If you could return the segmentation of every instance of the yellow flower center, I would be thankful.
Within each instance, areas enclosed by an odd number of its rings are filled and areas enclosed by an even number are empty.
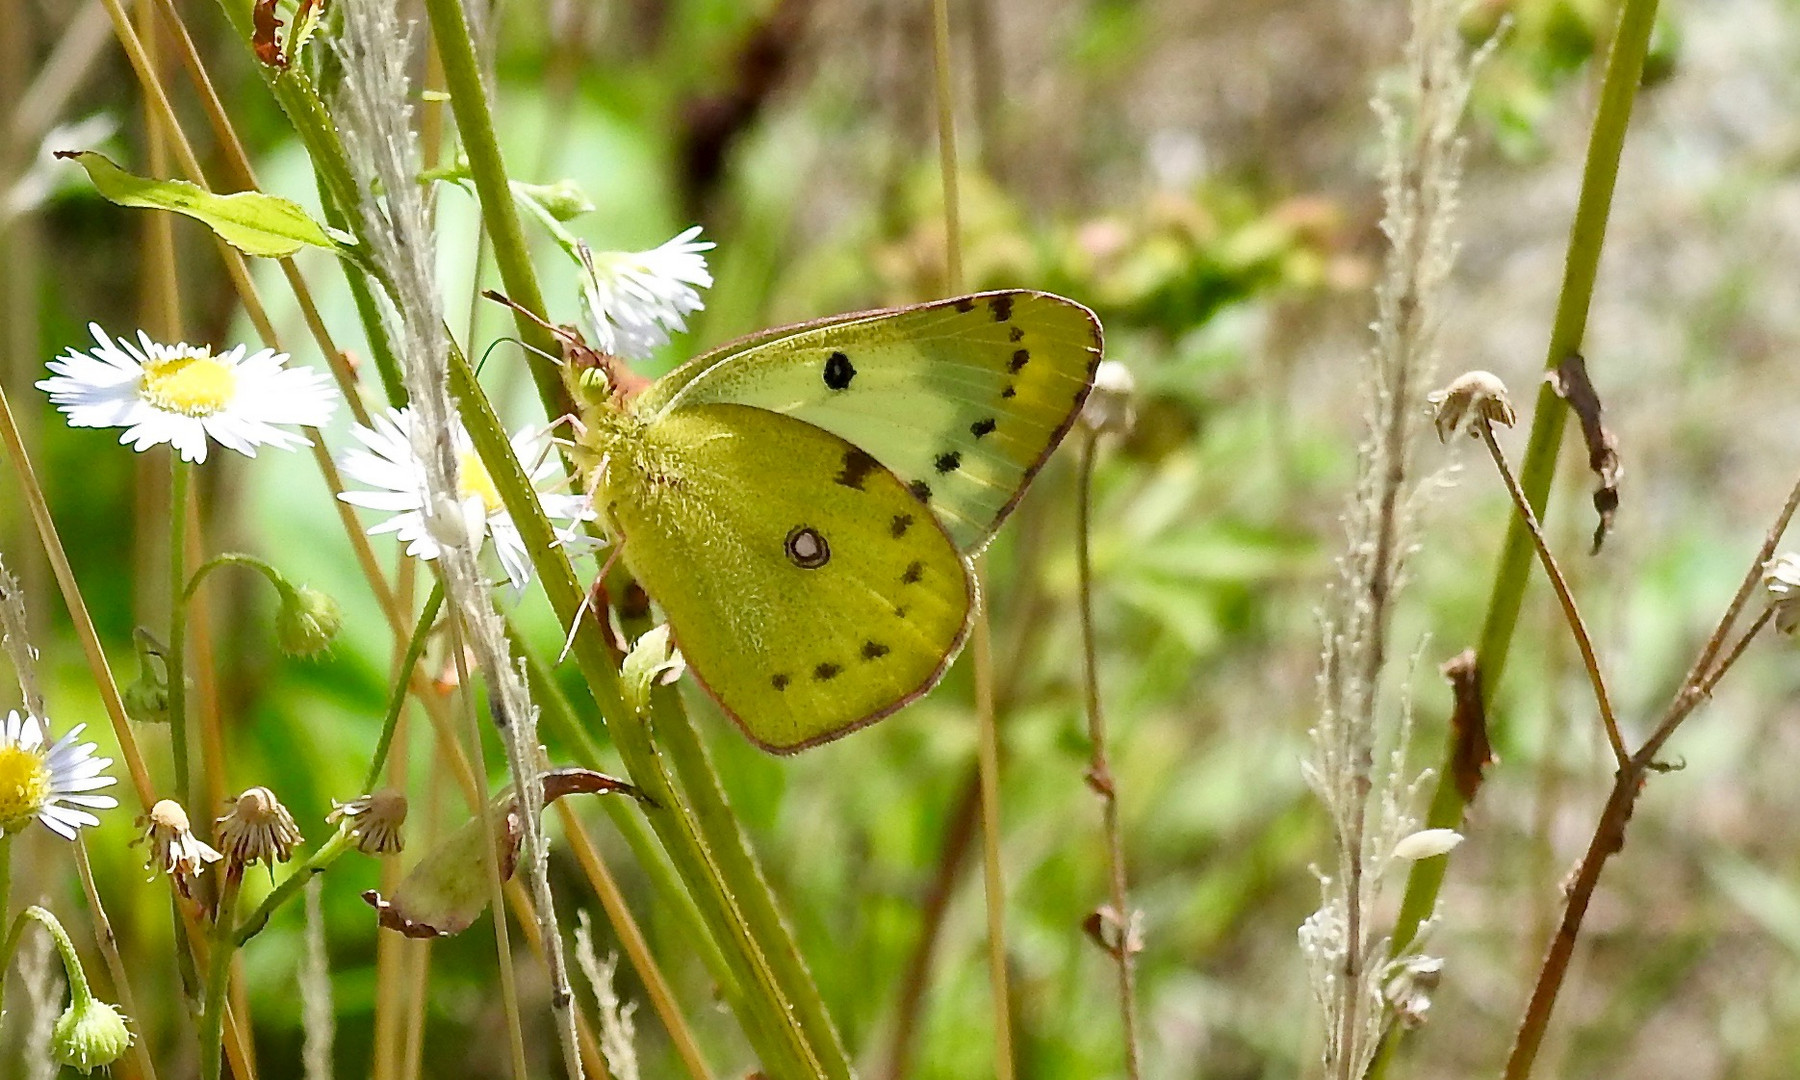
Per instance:
[[[192,417],[206,417],[219,412],[229,405],[235,395],[237,378],[235,371],[212,356],[210,351],[202,348],[175,355],[154,358],[144,365],[139,387],[141,399],[162,410]]]
[[[51,776],[45,756],[36,749],[27,749],[14,745],[0,746],[0,835],[15,832],[29,824],[43,808],[51,794]]]
[[[490,475],[474,451],[462,451],[459,456],[459,495],[465,499],[474,496],[481,500],[487,514],[491,515],[503,509],[503,501]]]

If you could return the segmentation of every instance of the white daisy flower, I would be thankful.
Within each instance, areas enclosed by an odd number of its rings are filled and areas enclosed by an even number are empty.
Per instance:
[[[167,441],[189,462],[204,462],[209,439],[253,458],[259,444],[291,449],[311,445],[307,439],[275,425],[323,425],[337,406],[337,394],[325,374],[301,368],[284,368],[288,356],[265,348],[247,356],[243,345],[216,356],[207,346],[157,344],[140,330],[136,346],[122,338],[109,340],[98,323],[88,326],[98,347],[82,353],[74,349],[47,365],[56,377],[38,382],[73,427],[125,427],[121,440],[139,451]]]
[[[394,516],[368,530],[371,535],[391,532],[406,545],[407,554],[426,560],[437,558],[440,548],[431,531],[425,510],[427,499],[425,468],[415,455],[411,441],[412,411],[391,409],[374,417],[374,429],[353,425],[350,433],[367,449],[351,450],[339,463],[346,476],[378,490],[346,491],[338,497],[349,503],[369,509],[393,512]],[[459,469],[459,503],[470,536],[490,539],[514,592],[522,591],[533,573],[525,543],[460,421],[454,430]],[[524,430],[511,439],[514,453],[525,467],[560,543],[581,549],[590,539],[575,526],[596,517],[588,496],[543,489],[561,480],[561,470],[549,451],[552,444],[549,426]]]
[[[653,349],[667,343],[671,332],[686,331],[686,316],[703,308],[698,289],[710,287],[713,281],[702,253],[716,246],[710,241],[697,241],[701,226],[693,226],[653,250],[638,252],[592,252],[584,242],[576,246],[585,271],[581,296],[598,350],[629,359],[646,359]]]
[[[73,840],[80,827],[98,825],[99,821],[88,809],[111,809],[118,804],[114,797],[87,793],[116,784],[116,778],[104,774],[112,759],[93,756],[97,744],[75,742],[86,725],[78,725],[53,744],[46,745],[47,727],[36,717],[10,710],[0,728],[0,837],[20,831],[35,819],[63,838]]]

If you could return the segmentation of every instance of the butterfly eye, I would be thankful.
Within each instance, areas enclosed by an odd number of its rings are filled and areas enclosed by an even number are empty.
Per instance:
[[[802,569],[814,569],[824,566],[830,559],[829,547],[824,537],[810,526],[796,526],[787,536],[785,543],[786,554],[792,563]]]

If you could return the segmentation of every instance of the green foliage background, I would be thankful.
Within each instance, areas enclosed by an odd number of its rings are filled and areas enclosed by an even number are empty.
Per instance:
[[[1090,304],[1141,388],[1139,428],[1102,458],[1095,543],[1103,687],[1146,946],[1139,968],[1151,1077],[1290,1077],[1314,1071],[1317,1021],[1294,940],[1330,840],[1297,768],[1310,722],[1320,603],[1360,429],[1355,397],[1379,239],[1376,125],[1365,104],[1404,41],[1404,5],[1069,2],[1040,6],[987,0],[957,7],[967,286],[1051,288]],[[506,6],[495,61],[503,140],[516,178],[576,180],[598,208],[574,225],[599,248],[647,248],[695,221],[718,243],[706,309],[662,363],[760,326],[944,293],[926,8],[844,0]],[[1588,357],[1625,447],[1627,499],[1606,554],[1587,560],[1584,479],[1571,472],[1552,505],[1551,534],[1570,560],[1628,723],[1644,724],[1733,586],[1795,463],[1794,164],[1800,22],[1784,0],[1735,0],[1664,16],[1625,167]],[[1605,885],[1543,1075],[1787,1076],[1800,1061],[1800,894],[1794,887],[1794,665],[1766,642],[1676,745],[1688,768],[1659,779]],[[975,747],[967,660],[930,699],[866,733],[789,760],[761,756],[693,695],[712,752],[852,1053],[867,1075],[883,1075],[930,884],[967,817]],[[1002,706],[1009,963],[1020,1075],[1072,1079],[1120,1074],[1120,1038],[1106,958],[1079,930],[1106,893],[1097,804],[1085,786],[1068,460],[1047,469],[988,563]],[[1433,948],[1449,960],[1443,991],[1402,1067],[1416,1077],[1490,1073],[1503,1053],[1570,866],[1610,774],[1580,673],[1547,593],[1533,593],[1496,727],[1499,759],[1454,866]],[[253,462],[223,455],[203,471],[209,548],[253,550],[344,603],[345,637],[323,662],[292,663],[273,650],[270,596],[245,574],[209,584],[212,671],[230,788],[271,786],[316,840],[333,800],[356,795],[386,700],[392,643],[350,557],[324,486],[304,456],[266,453]],[[163,622],[166,468],[97,432],[66,430],[30,382],[93,321],[121,335],[147,324],[163,270],[149,254],[150,215],[112,208],[65,175],[44,201],[2,226],[6,386],[114,667],[129,678],[131,628]],[[1599,0],[1491,0],[1468,14],[1472,43],[1511,19],[1473,100],[1461,267],[1442,369],[1493,368],[1527,401],[1544,341],[1610,7]],[[1422,765],[1436,755],[1449,701],[1431,671],[1477,632],[1507,506],[1482,461],[1435,498],[1399,640],[1412,649]],[[918,1078],[990,1076],[992,1047],[979,867],[965,857],[948,895],[912,1051]],[[140,997],[136,1023],[171,1076],[189,1067],[164,885],[146,883],[123,809],[96,831],[95,866]],[[506,1059],[486,924],[432,947],[426,1076],[502,1076]],[[339,1075],[366,1075],[375,991],[374,861],[346,860],[326,876]],[[0,483],[0,548],[29,588],[54,718],[111,738],[10,476]],[[185,14],[269,190],[316,206],[310,169],[216,9],[193,4]],[[721,1077],[752,1066],[735,1025],[603,816],[583,807]],[[243,955],[262,1075],[298,1077],[300,912],[286,909]],[[475,355],[508,332],[501,312],[474,303],[473,200],[445,189],[438,204],[447,311]],[[174,223],[184,337],[229,343],[250,337],[202,229]],[[108,42],[63,97],[56,121],[102,111],[120,128],[102,149],[147,173],[140,95]],[[18,107],[76,14],[12,0],[0,109]],[[712,178],[696,172],[695,125],[755,82],[746,49],[773,49],[772,88],[738,124]],[[81,902],[63,847],[35,835],[19,855],[15,901]],[[412,849],[458,823],[459,803],[434,790],[430,744],[414,725]],[[484,382],[516,423],[534,419],[522,351],[503,340],[486,355]],[[342,278],[324,255],[301,264],[340,345],[363,351]],[[539,966],[519,954],[536,1069],[557,1070]],[[299,361],[320,362],[271,267],[258,278]],[[556,316],[576,318],[573,276],[546,242],[539,265]],[[561,634],[535,593],[517,611],[540,655],[554,656]],[[645,1076],[676,1075],[649,1010],[638,1014]],[[596,907],[561,850],[551,870],[567,910]],[[164,75],[193,133],[204,127],[172,63]],[[36,147],[13,141],[0,180],[21,174]]]

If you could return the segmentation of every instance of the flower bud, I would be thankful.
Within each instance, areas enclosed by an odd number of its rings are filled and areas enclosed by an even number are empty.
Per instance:
[[[132,1035],[124,1019],[115,1007],[90,995],[77,995],[54,1025],[50,1046],[55,1061],[86,1073],[111,1064],[122,1056],[131,1043]]]
[[[282,591],[282,599],[276,618],[276,636],[280,648],[290,656],[309,658],[318,656],[329,647],[342,626],[342,612],[337,602],[328,593],[306,586]]]

